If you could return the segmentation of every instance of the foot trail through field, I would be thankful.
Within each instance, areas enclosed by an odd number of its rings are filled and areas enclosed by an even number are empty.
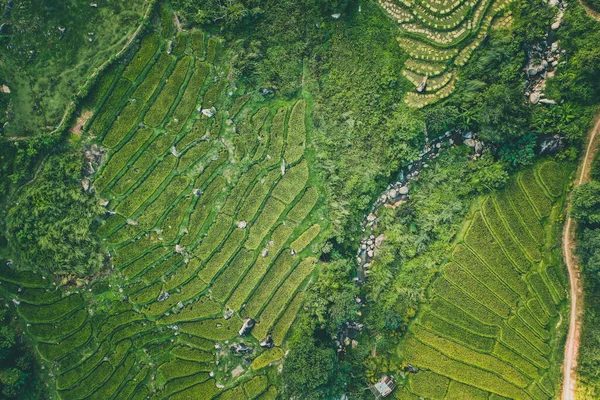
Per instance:
[[[574,400],[576,389],[576,371],[581,329],[581,319],[583,312],[583,302],[582,295],[583,293],[580,268],[577,260],[573,253],[575,245],[575,225],[571,217],[568,215],[563,234],[563,252],[569,275],[570,284],[571,302],[569,328],[566,345],[565,346],[563,389],[562,400]],[[596,123],[589,136],[589,140],[586,149],[575,184],[577,186],[587,182],[590,178],[591,164],[597,151],[597,147],[596,139],[600,130],[600,117]],[[570,208],[570,202],[567,207],[567,213]]]

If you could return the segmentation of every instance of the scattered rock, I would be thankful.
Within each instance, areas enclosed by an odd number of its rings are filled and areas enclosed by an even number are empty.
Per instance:
[[[335,19],[339,19],[341,16],[341,14],[339,13],[334,13],[336,14],[332,14],[331,17]]]
[[[213,117],[216,113],[217,111],[215,107],[211,107],[210,109],[202,109],[202,114],[209,118]]]
[[[234,312],[234,311],[228,307],[227,307],[224,314],[224,319],[226,320],[230,319],[233,316]]]
[[[267,257],[268,253],[269,255],[269,250],[266,248],[264,248],[261,253],[261,255],[263,258]]]
[[[267,348],[268,349],[273,347],[274,346],[274,342],[271,336],[269,334],[264,340],[260,342],[260,346],[263,348]]]
[[[541,95],[537,92],[532,92],[530,95],[529,99],[532,105],[533,103],[534,105],[538,103],[540,99]]]
[[[239,331],[239,335],[241,336],[245,336],[247,334],[251,331],[255,324],[255,320],[251,318],[245,318],[242,326]]]
[[[237,227],[240,229],[245,229],[247,226],[247,222],[242,220],[243,221],[238,221],[237,223]]]
[[[561,25],[561,21],[557,21],[555,22],[551,25],[551,29],[555,31],[559,29]]]
[[[555,105],[556,103],[556,101],[551,99],[546,99],[544,98],[539,100],[539,103],[547,105]]]
[[[231,346],[230,349],[232,353],[237,355],[250,354],[253,350],[252,348],[248,346],[243,343],[238,343]]]
[[[374,213],[370,213],[367,217],[367,221],[370,222],[374,222],[377,218],[375,214]]]
[[[407,195],[409,193],[409,189],[408,186],[404,185],[406,186],[402,186],[399,190],[399,194],[402,195]]]
[[[158,302],[162,302],[168,299],[170,296],[168,292],[161,292],[158,297],[157,300]]]

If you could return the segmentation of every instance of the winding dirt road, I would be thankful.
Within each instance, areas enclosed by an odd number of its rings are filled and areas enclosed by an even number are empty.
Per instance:
[[[564,257],[568,270],[570,283],[571,303],[569,328],[565,350],[563,371],[564,375],[563,380],[562,400],[574,400],[576,389],[576,374],[577,360],[580,341],[581,323],[581,319],[583,312],[583,293],[581,277],[581,273],[577,259],[573,253],[575,246],[576,225],[570,216],[568,216],[563,233],[563,251]],[[578,177],[575,183],[575,187],[589,181],[591,165],[598,148],[596,139],[600,130],[600,119],[599,117],[593,129],[590,133],[587,147],[578,172]],[[567,214],[570,209],[570,201],[567,207]]]

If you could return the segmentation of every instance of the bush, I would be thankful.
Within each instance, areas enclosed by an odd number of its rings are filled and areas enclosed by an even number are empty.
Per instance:
[[[575,219],[584,224],[591,225],[600,225],[600,182],[596,181],[591,181],[576,187],[572,193],[572,205],[571,214]]]
[[[23,262],[15,264],[24,269],[45,269],[57,274],[74,274],[79,276],[99,271],[104,265],[104,256],[99,241],[90,228],[94,219],[103,212],[94,193],[82,190],[84,163],[82,155],[74,151],[58,155],[50,156],[42,166],[34,184],[25,187],[14,200],[14,205],[9,209],[6,221],[6,226],[11,245],[19,254]]]

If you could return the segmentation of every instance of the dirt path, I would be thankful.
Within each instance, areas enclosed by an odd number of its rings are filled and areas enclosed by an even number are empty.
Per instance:
[[[586,6],[585,1],[579,0],[579,4],[583,7],[585,11],[588,15],[589,16],[595,19],[600,21],[600,13],[597,12],[592,9],[587,5]]]
[[[568,216],[563,233],[563,251],[564,257],[568,270],[570,283],[571,303],[569,328],[565,350],[563,375],[564,373],[563,382],[562,400],[574,400],[576,389],[576,371],[581,329],[581,319],[583,312],[583,301],[582,297],[583,293],[581,277],[581,272],[576,258],[573,253],[575,246],[575,223],[570,216]],[[600,136],[598,133],[600,130],[600,117],[590,133],[589,140],[580,168],[578,178],[575,183],[576,186],[589,181],[590,177],[591,164],[598,149],[596,138]],[[567,213],[570,209],[570,202],[567,207]]]

